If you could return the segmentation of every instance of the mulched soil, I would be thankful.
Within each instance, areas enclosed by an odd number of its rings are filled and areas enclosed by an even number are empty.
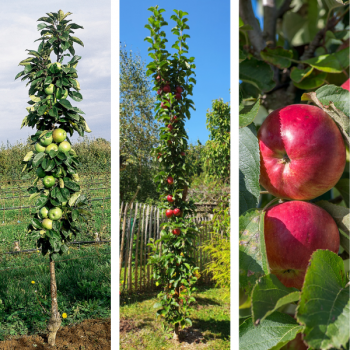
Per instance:
[[[51,349],[90,350],[111,350],[111,319],[107,320],[85,320],[79,324],[62,328],[57,332],[56,341],[56,347],[50,347],[47,343],[47,338],[45,334],[41,334],[29,336],[22,336],[18,338],[4,341],[0,341],[0,350],[16,350],[29,349],[42,350]]]

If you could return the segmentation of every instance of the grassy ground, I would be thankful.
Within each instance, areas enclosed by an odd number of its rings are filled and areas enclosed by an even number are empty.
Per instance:
[[[16,207],[34,205],[30,202],[28,197],[22,197],[29,195],[26,191],[27,183],[20,183],[22,188],[17,188],[11,184],[7,185],[2,184],[0,190],[0,252],[12,251],[13,247],[14,241],[20,241],[20,246],[22,250],[35,248],[35,241],[26,233],[26,229],[31,217],[31,209],[27,208],[16,210],[1,210]],[[93,220],[87,225],[83,226],[84,230],[76,239],[79,241],[93,240],[93,235],[96,231],[101,234],[103,239],[110,239],[111,225],[110,226],[111,210],[111,200],[91,201],[92,206]],[[82,177],[80,182],[84,193],[92,197],[90,199],[99,198],[110,197],[110,177],[102,176],[95,176],[92,178]]]
[[[193,325],[190,329],[186,328],[183,332],[185,337],[181,345],[173,344],[171,338],[172,338],[173,328],[162,324],[159,319],[156,319],[155,310],[153,306],[157,300],[156,296],[158,292],[150,293],[140,293],[130,295],[124,292],[121,296],[120,315],[121,322],[120,343],[120,349],[160,349],[202,349],[206,348],[216,350],[230,349],[230,307],[229,300],[225,301],[222,300],[223,290],[211,287],[206,287],[200,286],[195,296],[196,299],[191,316]],[[195,340],[199,340],[198,344]]]
[[[0,256],[0,340],[3,340],[9,336],[25,334],[33,334],[45,330],[49,317],[51,301],[50,297],[50,281],[48,257],[43,257],[37,253],[14,256]],[[109,318],[111,311],[111,282],[110,245],[84,247],[70,249],[70,253],[61,258],[68,261],[56,262],[56,273],[58,292],[58,301],[60,314],[66,313],[68,317],[63,320],[62,327],[67,325],[91,318]]]

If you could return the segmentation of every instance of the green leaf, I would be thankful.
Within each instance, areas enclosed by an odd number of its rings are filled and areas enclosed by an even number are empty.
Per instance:
[[[64,100],[59,100],[58,103],[62,105],[64,107],[69,110],[73,110],[71,109],[73,108],[71,104],[68,100],[62,99]]]
[[[34,153],[35,152],[31,151],[27,153],[23,160],[23,161],[28,162],[32,157]]]
[[[36,167],[41,164],[42,161],[46,155],[44,152],[39,152],[41,153],[36,154],[33,160],[32,164],[35,168]]]
[[[312,90],[319,87],[325,83],[325,80],[327,76],[327,73],[313,70],[311,72],[298,83],[294,81],[294,85],[300,89],[307,90]]]
[[[76,202],[78,198],[81,194],[82,193],[77,192],[73,194],[70,198],[68,202],[69,206],[72,207]]]
[[[259,110],[260,104],[260,100],[259,98],[256,102],[249,105],[247,104],[241,103],[239,107],[239,127],[241,128],[247,126],[253,122]]]
[[[34,218],[32,218],[31,221],[32,226],[37,229],[41,229],[43,228],[41,223],[38,219]]]
[[[276,84],[273,79],[273,72],[270,66],[266,62],[258,60],[254,58],[250,58],[245,60],[239,64],[239,79],[246,82],[251,83],[261,91],[267,92],[273,89]]]
[[[260,194],[259,175],[260,177],[260,161],[258,140],[256,136],[256,131],[255,126],[252,122],[249,126],[239,129],[239,215],[251,208],[256,208]]]
[[[244,289],[246,294],[249,294],[253,288],[256,281],[265,274],[264,268],[266,264],[262,262],[267,258],[262,255],[260,240],[264,236],[260,232],[260,228],[261,212],[255,209],[251,209],[239,217],[239,281],[240,287]]]
[[[153,308],[159,308],[163,306],[161,302],[156,302],[153,306]]]
[[[326,55],[320,55],[320,56],[309,59],[303,62],[308,64],[320,71],[322,71],[328,73],[340,73],[344,70],[334,54],[328,54]]]
[[[344,6],[349,3],[349,1],[335,0],[324,0],[329,9],[330,10],[337,7],[341,7]]]
[[[239,63],[240,63],[246,59],[247,57],[244,52],[240,49],[239,50]]]
[[[345,273],[343,260],[336,254],[330,251],[324,250],[317,250],[312,256],[306,274],[299,304],[297,310],[297,318],[298,322],[305,326],[304,333],[304,341],[313,348],[322,349],[329,349],[334,347],[338,349],[345,346],[349,340],[350,326],[350,305],[349,284]]]
[[[36,210],[37,209],[39,209],[43,207],[47,203],[48,199],[49,198],[44,195],[41,195],[40,198],[39,197],[35,203]]]
[[[294,82],[299,83],[305,78],[309,76],[312,72],[313,71],[313,67],[308,67],[305,69],[300,69],[296,67],[292,67],[290,77]]]
[[[259,279],[253,289],[251,297],[252,309],[252,317],[254,324],[258,323],[265,319],[269,315],[276,311],[282,306],[298,301],[300,297],[300,291],[294,288],[288,288],[283,285],[274,274],[270,274],[264,276]]]
[[[260,53],[263,60],[279,68],[280,69],[289,68],[291,64],[291,59],[293,58],[293,54],[292,50],[286,50],[281,47],[271,48],[268,48],[268,47],[263,50]]]
[[[84,47],[84,45],[82,41],[78,38],[73,36],[70,36],[70,39],[75,42]]]
[[[349,190],[349,179],[343,178],[345,179],[340,179],[336,185],[335,186],[342,196],[348,208],[349,208],[350,191]]]
[[[82,95],[78,92],[74,91],[72,91],[70,95],[70,97],[74,100],[78,102],[82,101],[83,99]]]
[[[349,67],[349,62],[350,48],[348,47],[335,53],[334,54],[334,55],[338,61],[340,65],[343,69],[347,69],[345,68]]]
[[[302,332],[302,328],[291,316],[278,312],[276,312],[266,318],[257,328],[254,324],[251,317],[246,320],[240,325],[239,330],[240,345],[239,350],[268,350],[270,349],[277,350],[295,338],[298,333]]]

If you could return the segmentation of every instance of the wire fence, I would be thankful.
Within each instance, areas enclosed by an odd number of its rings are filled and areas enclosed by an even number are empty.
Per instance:
[[[33,179],[27,180],[10,179],[6,180],[1,179],[0,182],[0,254],[7,252],[35,249],[35,242],[27,233],[26,228],[30,221],[33,215],[37,212],[34,208],[34,203],[29,200],[30,196],[26,189],[33,184]],[[93,217],[91,221],[81,226],[83,232],[75,239],[82,242],[107,240],[111,239],[111,225],[110,221],[111,211],[111,192],[110,187],[111,177],[110,173],[92,173],[80,175],[80,184],[82,192],[88,197]],[[42,188],[41,180],[36,186]]]
[[[168,220],[161,214],[161,210],[155,206],[148,205],[140,203],[122,203],[120,209],[120,244],[119,267],[121,282],[121,289],[131,292],[135,290],[153,289],[155,286],[153,278],[153,267],[147,264],[148,257],[150,256],[151,249],[148,245],[153,238],[154,241],[160,238],[161,226]],[[210,283],[210,277],[205,270],[205,266],[210,260],[209,253],[202,251],[202,244],[211,237],[211,224],[212,214],[200,215],[192,218],[201,232],[193,243],[195,248],[191,256],[199,268],[202,283]]]

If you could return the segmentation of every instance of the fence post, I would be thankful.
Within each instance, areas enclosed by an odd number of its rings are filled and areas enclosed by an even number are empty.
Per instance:
[[[135,290],[137,290],[138,272],[138,260],[139,242],[139,238],[141,225],[142,215],[142,204],[139,204],[139,212],[140,210],[139,217],[138,226],[136,242],[135,262],[135,266],[134,271],[135,271],[134,282]]]
[[[135,210],[134,219],[132,223],[132,226],[130,234],[129,253],[129,261],[128,266],[129,264],[128,277],[128,289],[130,293],[132,290],[132,258],[133,244],[133,240],[134,230],[138,212],[138,203],[135,203]]]
[[[124,252],[124,248],[125,234],[127,217],[128,203],[126,203],[126,204],[123,217],[123,228],[121,241],[120,250],[119,268],[120,272],[119,274],[121,277],[122,264]],[[120,281],[119,282],[120,284]]]
[[[126,252],[124,260],[124,279],[123,284],[125,290],[126,281],[127,279],[128,261],[128,250],[130,235],[130,231],[131,219],[133,207],[133,203],[132,201],[130,208],[130,214],[129,219],[127,225],[126,232],[127,230],[126,237]]]

